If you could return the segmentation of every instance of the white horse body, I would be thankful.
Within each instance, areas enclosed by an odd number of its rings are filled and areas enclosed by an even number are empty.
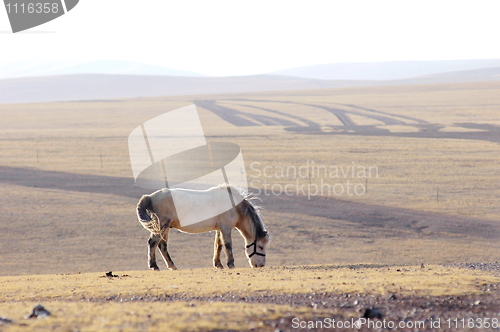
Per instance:
[[[167,265],[170,269],[176,269],[167,250],[168,233],[170,228],[175,228],[186,233],[200,233],[215,230],[214,266],[221,269],[220,254],[223,244],[228,258],[228,267],[234,267],[234,260],[232,252],[231,230],[236,227],[245,240],[247,256],[252,267],[261,267],[265,265],[265,257],[266,247],[270,240],[269,236],[260,216],[259,209],[251,203],[252,197],[241,189],[227,185],[221,185],[205,190],[193,190],[176,188],[160,190],[150,195],[144,195],[139,202],[137,208],[137,213],[139,220],[144,227],[152,233],[149,239],[149,267],[155,270],[159,269],[156,263],[155,252],[158,246]],[[237,202],[236,206],[228,205],[230,192],[233,196],[231,202]],[[201,221],[185,225],[185,220],[201,220]],[[179,216],[176,211],[180,211]]]
[[[196,190],[177,188],[162,190],[162,194],[158,198],[161,202],[169,192],[175,196],[175,206],[177,214],[177,219],[171,223],[171,228],[175,228],[186,233],[198,233],[210,231],[218,229],[219,215],[231,209],[233,206],[228,205],[229,193],[226,187],[219,186],[204,190]],[[233,190],[232,194],[235,201],[240,202],[243,200],[242,194],[238,191]],[[202,220],[184,226],[184,220]],[[235,224],[230,226],[235,228]],[[153,205],[155,204],[155,200],[153,200]],[[205,216],[211,216],[208,218]]]

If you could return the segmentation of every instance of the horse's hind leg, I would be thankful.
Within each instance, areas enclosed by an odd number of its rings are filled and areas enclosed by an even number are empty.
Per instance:
[[[170,256],[168,252],[167,245],[169,230],[171,229],[167,228],[163,234],[163,238],[161,238],[159,245],[160,253],[161,253],[168,268],[172,270],[177,270],[177,269]]]
[[[219,231],[215,231],[215,236],[214,251],[214,255],[213,264],[215,268],[223,268],[223,266],[220,260],[220,256],[222,249],[223,244],[222,243],[222,233]]]
[[[151,233],[149,238],[148,241],[148,262],[149,268],[154,270],[159,272],[159,268],[156,262],[156,249],[158,246],[160,242],[160,235]]]
[[[234,258],[232,250],[231,227],[222,227],[220,231],[222,235],[222,238],[224,245],[227,258],[227,264],[228,268],[234,268]]]

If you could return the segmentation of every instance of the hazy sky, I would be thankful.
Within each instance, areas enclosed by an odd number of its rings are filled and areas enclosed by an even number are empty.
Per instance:
[[[6,11],[0,7],[0,65],[18,59],[43,60],[57,60],[78,59],[87,60],[112,59],[133,61],[219,76],[256,74],[293,67],[325,63],[409,60],[489,59],[500,58],[499,34],[500,30],[499,1],[400,1],[233,1],[142,0],[138,1],[110,0],[80,0],[79,4],[67,14],[53,21],[19,34],[11,34]]]

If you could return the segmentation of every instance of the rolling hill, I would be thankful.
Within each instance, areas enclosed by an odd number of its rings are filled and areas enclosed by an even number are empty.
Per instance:
[[[24,103],[58,101],[92,100],[143,97],[207,94],[252,92],[265,91],[317,89],[344,87],[344,86],[370,84],[356,81],[352,82],[330,81],[266,75],[234,77],[184,77],[160,76],[86,74],[70,75],[8,79],[0,81],[0,103]]]
[[[128,61],[114,60],[80,61],[76,60],[58,61],[26,61],[21,60],[11,63],[0,65],[0,79],[14,78],[19,77],[28,77],[51,76],[62,75],[85,74],[111,74],[134,75],[174,76],[193,77],[207,77],[205,75],[188,71],[177,70],[159,66]]]
[[[329,80],[402,80],[427,75],[432,75],[460,71],[464,71],[496,67],[500,67],[500,59],[492,59],[490,60],[454,60],[432,61],[399,61],[385,62],[353,63],[338,63],[307,66],[287,69],[273,72],[268,74],[307,78]]]
[[[325,80],[273,75],[262,75],[231,77],[184,77],[143,75],[87,74],[18,78],[0,80],[0,104],[62,101],[80,101],[127,98],[165,96],[255,92],[294,90],[304,90],[355,87],[426,84],[458,83],[469,82],[500,81],[500,67],[495,67],[430,75],[401,80]]]

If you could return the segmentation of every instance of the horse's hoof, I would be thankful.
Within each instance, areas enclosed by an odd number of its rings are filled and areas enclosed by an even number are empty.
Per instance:
[[[235,268],[234,264],[229,264],[228,262],[228,268],[231,269]]]
[[[149,268],[155,271],[160,271],[159,267],[156,265],[152,266],[149,267]]]
[[[178,270],[177,267],[173,266],[168,268],[173,271],[174,270]]]
[[[223,269],[223,265],[219,262],[215,263],[214,262],[214,267],[217,269]]]

